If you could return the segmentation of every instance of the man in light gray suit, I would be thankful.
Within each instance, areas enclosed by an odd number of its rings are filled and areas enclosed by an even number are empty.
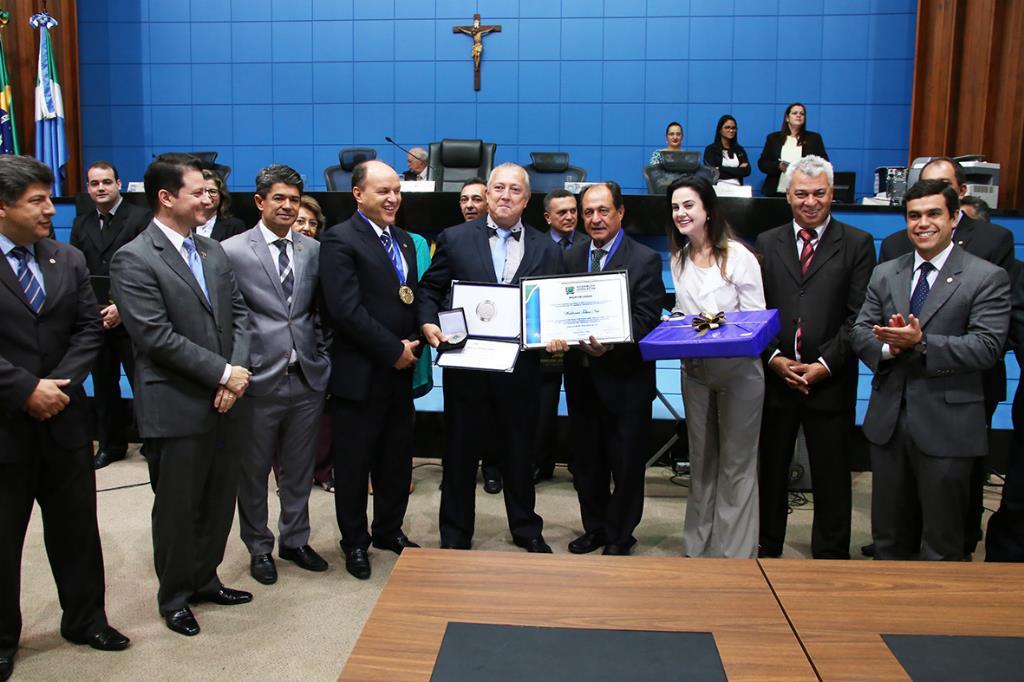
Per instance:
[[[224,447],[228,414],[250,383],[248,313],[226,256],[217,241],[193,235],[210,205],[198,158],[183,154],[161,154],[151,163],[144,176],[147,199],[154,213],[153,221],[139,236],[116,252],[110,266],[112,285],[123,323],[133,342],[135,361],[134,408],[155,495],[152,519],[159,610],[170,630],[190,637],[200,631],[188,604],[202,601],[231,606],[251,601],[252,594],[224,587],[217,575],[234,515],[237,468],[232,449]]]
[[[872,530],[877,559],[964,560],[964,516],[968,503],[972,459],[985,456],[987,448],[982,373],[1000,359],[1008,328],[1010,308],[1009,278],[1005,270],[970,254],[952,242],[953,221],[960,207],[956,191],[940,181],[922,180],[905,194],[907,233],[916,251],[876,266],[852,334],[852,343],[858,355],[875,373],[863,431],[871,446],[872,472]]]
[[[331,367],[316,308],[316,293],[319,268],[319,242],[291,229],[298,215],[303,184],[301,176],[289,166],[275,165],[263,169],[257,174],[255,201],[262,217],[255,227],[222,243],[250,313],[252,384],[233,424],[231,444],[240,454],[241,470],[238,498],[241,537],[251,555],[250,572],[262,584],[273,584],[278,578],[272,554],[275,539],[268,526],[268,478],[275,451],[280,461],[279,557],[310,571],[325,571],[329,565],[308,544],[310,529],[308,509],[318,429]]]

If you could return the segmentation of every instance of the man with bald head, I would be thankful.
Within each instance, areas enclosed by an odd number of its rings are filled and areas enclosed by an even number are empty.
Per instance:
[[[337,516],[347,571],[358,579],[368,579],[372,573],[367,553],[369,545],[401,554],[405,547],[418,547],[402,531],[410,486],[414,411],[412,391],[413,369],[418,359],[419,346],[414,304],[417,295],[417,259],[410,234],[393,224],[401,202],[400,177],[388,164],[374,160],[357,165],[351,180],[357,211],[346,221],[324,233],[320,259],[320,280],[323,292],[325,324],[334,331],[330,354],[332,366],[330,385]],[[368,476],[374,488],[374,519],[369,532],[366,513]]]
[[[542,535],[543,520],[534,512],[535,495],[532,479],[532,451],[536,417],[535,400],[541,382],[538,351],[526,351],[521,354],[512,373],[451,369],[444,370],[445,448],[439,525],[442,548],[470,549],[474,530],[476,467],[479,452],[490,451],[496,453],[503,478],[505,505],[513,542],[530,552],[551,553]],[[517,284],[522,277],[557,273],[560,269],[560,250],[551,240],[521,220],[530,195],[529,179],[523,167],[508,162],[493,169],[487,185],[487,213],[481,218],[445,229],[439,236],[433,262],[421,281],[416,314],[425,338],[434,348],[445,339],[438,325],[438,311],[450,307],[452,279],[476,282]]]

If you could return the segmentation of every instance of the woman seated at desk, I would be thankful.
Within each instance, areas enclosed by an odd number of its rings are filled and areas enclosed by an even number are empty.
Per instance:
[[[763,150],[758,162],[760,170],[767,175],[762,190],[762,195],[768,197],[781,197],[785,195],[785,188],[782,184],[785,170],[787,166],[805,156],[816,155],[829,160],[822,138],[819,134],[806,129],[806,107],[799,102],[788,105],[780,131],[770,133],[766,138]]]
[[[719,171],[719,184],[743,185],[743,178],[750,175],[751,169],[746,150],[738,142],[738,128],[736,119],[729,115],[724,115],[719,119],[716,129],[714,142],[706,147],[704,151],[704,164]]]
[[[653,152],[648,165],[662,164],[662,152],[676,152],[681,151],[681,145],[683,138],[683,130],[682,125],[678,122],[674,121],[669,123],[666,129],[665,136],[667,147]]]

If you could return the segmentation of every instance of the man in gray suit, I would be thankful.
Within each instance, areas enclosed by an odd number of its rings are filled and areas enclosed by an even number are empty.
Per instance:
[[[923,179],[905,194],[907,233],[915,251],[879,265],[872,274],[864,302],[851,335],[856,352],[875,374],[863,431],[871,446],[872,472],[872,531],[878,559],[964,560],[964,516],[968,503],[972,459],[985,456],[987,448],[982,373],[1000,359],[1008,328],[1010,308],[1009,279],[1005,270],[970,254],[952,242],[953,222],[960,208],[956,191],[940,181]]]
[[[329,564],[308,545],[310,530],[308,507],[319,424],[331,368],[315,305],[320,243],[291,229],[298,215],[303,184],[301,176],[289,166],[275,165],[262,169],[256,177],[255,203],[262,217],[255,227],[222,243],[250,313],[252,384],[232,424],[232,445],[240,454],[238,501],[241,537],[251,555],[250,572],[262,584],[274,584],[278,576],[272,555],[274,537],[268,526],[268,479],[275,450],[280,458],[279,557],[310,571],[325,571]]]
[[[220,243],[191,233],[209,207],[199,160],[187,154],[161,154],[151,163],[144,176],[147,199],[155,218],[141,234],[116,253],[109,268],[123,323],[133,342],[136,364],[134,406],[155,495],[152,522],[159,610],[170,630],[190,637],[200,631],[188,604],[199,602],[233,605],[251,602],[252,594],[224,587],[217,575],[234,515],[237,468],[232,449],[224,447],[227,415],[250,384],[248,312]]]

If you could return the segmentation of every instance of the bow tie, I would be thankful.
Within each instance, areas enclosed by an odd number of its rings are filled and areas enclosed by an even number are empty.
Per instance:
[[[519,242],[522,234],[522,229],[512,230],[509,236]],[[498,233],[498,229],[507,229],[505,228],[488,227],[489,232],[489,236],[493,236],[502,237]]]

